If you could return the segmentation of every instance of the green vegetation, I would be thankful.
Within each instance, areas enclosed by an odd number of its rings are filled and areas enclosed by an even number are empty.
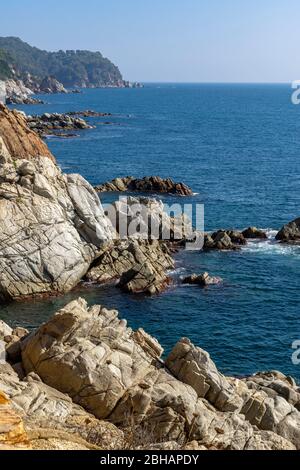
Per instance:
[[[9,65],[13,66],[17,71],[20,78],[29,73],[34,76],[40,78],[47,76],[53,76],[67,87],[78,86],[101,86],[116,85],[123,80],[119,69],[99,52],[81,51],[69,51],[47,52],[31,46],[18,38],[11,37],[0,38],[0,49],[4,58],[0,55],[0,75],[2,74],[4,78],[8,78],[10,70]]]
[[[12,77],[12,73],[10,67],[11,60],[12,60],[8,53],[0,49],[0,80],[5,80]]]

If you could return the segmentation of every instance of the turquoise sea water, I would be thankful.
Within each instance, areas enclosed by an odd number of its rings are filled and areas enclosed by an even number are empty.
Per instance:
[[[141,327],[158,338],[168,352],[181,336],[188,336],[196,344],[208,350],[220,369],[227,374],[243,375],[261,370],[278,369],[300,380],[300,366],[293,365],[291,359],[293,341],[300,339],[299,286],[300,248],[285,247],[274,243],[275,232],[284,224],[300,215],[300,108],[291,104],[291,88],[287,85],[146,85],[144,89],[120,89],[86,90],[80,95],[55,95],[47,97],[48,105],[19,107],[27,113],[60,112],[89,109],[113,113],[112,117],[88,119],[97,129],[79,132],[79,137],[65,140],[52,138],[47,142],[65,172],[79,172],[94,185],[118,176],[158,175],[186,182],[198,194],[184,201],[205,204],[205,229],[210,230],[221,228],[243,228],[252,224],[268,230],[269,242],[253,242],[239,252],[221,253],[181,253],[177,258],[176,270],[173,274],[175,285],[164,294],[151,298],[127,296],[114,287],[81,286],[69,295],[60,298],[1,307],[0,317],[7,322],[29,327],[37,326],[59,308],[78,295],[86,298],[90,304],[99,303],[118,309],[133,328]],[[181,275],[207,271],[224,279],[222,286],[202,290],[196,287],[181,287],[175,280]],[[177,197],[164,197],[165,202],[177,202]],[[102,195],[103,202],[113,197]]]

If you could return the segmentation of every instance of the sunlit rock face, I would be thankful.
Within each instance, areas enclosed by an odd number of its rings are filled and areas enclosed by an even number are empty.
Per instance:
[[[49,293],[66,292],[73,288],[86,273],[96,257],[101,246],[107,241],[114,237],[114,231],[110,222],[105,216],[99,199],[93,188],[80,175],[64,175],[56,164],[54,158],[47,147],[37,135],[28,129],[24,116],[19,113],[10,111],[2,105],[0,111],[0,300],[7,300]]]

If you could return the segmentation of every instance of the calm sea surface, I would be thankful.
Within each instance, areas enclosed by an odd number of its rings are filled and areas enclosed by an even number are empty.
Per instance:
[[[143,89],[118,89],[86,90],[80,95],[55,95],[47,97],[48,105],[19,107],[27,113],[62,112],[90,109],[113,113],[112,117],[88,119],[97,129],[81,132],[79,137],[65,140],[54,138],[48,139],[49,146],[64,171],[70,173],[79,172],[94,185],[119,176],[159,175],[187,183],[198,194],[184,201],[205,204],[205,230],[221,228],[242,228],[253,225],[269,230],[269,242],[252,243],[237,253],[183,253],[178,256],[174,279],[185,274],[207,271],[224,279],[222,286],[202,290],[196,287],[175,286],[165,293],[154,298],[134,297],[121,293],[114,287],[81,286],[69,295],[55,299],[0,307],[0,317],[8,322],[32,328],[37,326],[70,300],[80,295],[92,303],[98,303],[118,309],[132,327],[141,327],[158,338],[168,352],[181,336],[187,336],[196,344],[208,350],[220,369],[227,374],[243,375],[261,370],[278,369],[300,380],[300,366],[293,365],[291,359],[293,341],[300,339],[300,294],[299,283],[300,249],[281,246],[274,242],[275,231],[285,223],[300,215],[300,108],[291,104],[291,88],[286,85],[148,85]],[[164,197],[165,202],[177,202],[176,197]],[[101,200],[106,201],[112,196],[103,196]]]

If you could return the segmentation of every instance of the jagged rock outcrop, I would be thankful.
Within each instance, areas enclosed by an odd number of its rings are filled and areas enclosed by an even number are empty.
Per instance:
[[[62,114],[54,113],[52,114],[46,113],[40,116],[27,116],[26,120],[29,128],[37,133],[40,137],[44,137],[48,135],[54,135],[64,137],[75,135],[65,131],[75,131],[89,129],[93,128],[84,119],[77,117],[71,116],[68,114]]]
[[[243,235],[245,239],[259,239],[266,240],[268,237],[266,232],[255,227],[250,227],[248,228],[242,232],[242,236]]]
[[[7,80],[4,82],[5,86],[6,104],[45,104],[42,100],[32,97],[33,94],[39,94],[68,93],[64,86],[57,80],[53,77],[45,77],[42,81],[35,77],[33,77],[29,74],[25,74],[24,80],[20,80],[15,77]]]
[[[170,179],[163,179],[158,176],[149,176],[151,177],[137,178],[131,177],[117,178],[109,182],[99,185],[95,188],[97,192],[127,192],[125,191],[134,192],[141,192],[166,193],[179,195],[184,196],[192,196],[193,194],[192,190],[188,186],[183,183],[177,183]]]
[[[175,217],[171,210],[169,214],[165,211],[163,202],[157,199],[142,197],[121,197],[118,201],[111,205],[107,211],[107,215],[115,229],[119,234],[121,239],[128,238],[132,239],[153,240],[161,240],[169,242],[189,241],[193,239],[195,235],[191,220],[184,214],[179,214]]]
[[[229,411],[233,412],[241,409],[243,402],[242,398],[238,396],[234,388],[225,377],[220,374],[208,353],[199,348],[197,348],[187,339],[181,339],[174,348],[166,360],[166,365],[170,371],[176,378],[192,387],[196,391],[198,398],[205,398],[211,403],[220,411]]]
[[[116,242],[111,246],[107,246],[103,251],[94,265],[87,274],[86,278],[90,281],[102,284],[114,281],[124,290],[131,293],[142,293],[154,294],[163,290],[168,286],[169,281],[167,271],[174,268],[174,262],[170,255],[169,249],[165,244],[158,241],[136,240],[121,240]]]
[[[9,79],[4,82],[5,86],[5,102],[8,104],[41,104],[44,103],[40,100],[32,97],[32,90],[27,87],[22,80],[13,79]]]
[[[99,199],[92,187],[79,175],[64,175],[56,165],[50,152],[36,134],[29,130],[24,117],[1,106],[0,111],[0,300],[7,300],[48,293],[65,292],[73,288],[86,273],[96,257],[102,245],[116,236],[109,220],[105,216]]]
[[[299,218],[287,224],[280,230],[276,236],[276,240],[286,243],[295,244],[299,244],[300,242],[300,218]]]
[[[63,84],[58,81],[55,77],[51,76],[46,76],[41,82],[39,88],[40,93],[52,94],[61,93],[68,93]]]
[[[183,284],[193,285],[197,285],[201,287],[206,287],[212,285],[217,285],[221,283],[222,279],[218,277],[212,277],[206,272],[204,273],[199,275],[195,274],[192,275],[184,278],[182,282],[183,282]]]
[[[42,383],[36,374],[30,374],[22,381],[8,364],[0,365],[0,388],[9,399],[9,409],[16,420],[16,424],[22,432],[21,437],[25,439],[25,446],[29,443],[33,449],[60,450],[69,450],[112,449],[118,449],[123,447],[124,438],[123,433],[112,424],[98,420],[79,406],[73,403],[69,397]],[[1,449],[1,420],[2,414],[0,393],[0,451]]]
[[[118,285],[124,290],[131,293],[141,293],[154,294],[162,291],[168,286],[169,282],[167,271],[174,268],[174,262],[171,257],[170,242],[187,240],[193,236],[193,230],[190,222],[185,216],[171,217],[166,213],[162,202],[146,198],[124,198],[113,204],[108,212],[108,217],[121,238],[113,244],[105,247],[103,251],[86,276],[89,281],[100,283],[118,281]]]
[[[66,306],[53,320],[42,326],[40,330],[27,341],[23,348],[23,362],[26,372],[36,371],[43,381],[72,397],[75,402],[80,404],[99,418],[107,418],[113,410],[127,389],[141,379],[146,370],[150,367],[153,359],[151,355],[146,353],[131,337],[132,331],[126,327],[126,322],[119,320],[117,311],[109,311],[98,306],[88,309],[85,301],[81,299]],[[71,339],[70,348],[66,345]],[[57,375],[58,367],[62,373]],[[47,360],[52,355],[53,361]],[[78,357],[78,347],[81,351]]]
[[[220,230],[212,234],[205,234],[204,241],[204,248],[210,250],[238,250],[241,246],[246,245],[247,242],[244,236],[241,232],[234,230]]]
[[[35,372],[47,384],[70,396],[73,400],[100,419],[107,419],[115,425],[132,430],[138,435],[151,436],[149,442],[155,443],[176,441],[181,446],[196,440],[197,445],[205,448],[238,450],[245,449],[300,449],[300,413],[296,407],[299,392],[294,382],[282,375],[274,380],[266,374],[242,380],[225,377],[219,372],[207,353],[184,339],[178,343],[164,363],[160,360],[162,349],[157,342],[142,330],[134,332],[126,326],[126,322],[118,319],[118,313],[98,306],[88,308],[86,302],[80,299],[68,305],[23,342],[22,351],[23,365],[27,373]]]

